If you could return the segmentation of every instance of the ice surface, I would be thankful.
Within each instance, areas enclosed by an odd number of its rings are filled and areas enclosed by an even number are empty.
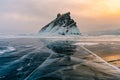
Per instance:
[[[80,43],[76,43],[73,45],[98,45],[100,43],[94,43],[90,42],[92,43],[88,42],[83,42],[85,43],[82,42],[78,42]]]
[[[0,46],[0,54],[5,54],[3,53],[10,52],[16,50],[14,47],[10,46]]]
[[[120,69],[116,66],[110,64],[104,60],[95,53],[88,49],[86,46],[95,46],[99,45],[99,42],[103,41],[103,45],[105,40],[106,41],[114,45],[113,42],[117,42],[115,43],[118,44],[118,40],[120,40],[120,37],[101,36],[97,37],[91,36],[78,36],[80,37],[74,36],[57,36],[52,38],[48,37],[42,38],[41,36],[35,35],[33,36],[15,36],[15,38],[0,39],[0,45],[3,46],[7,46],[4,48],[12,51],[10,52],[5,52],[5,54],[1,54],[0,57],[0,80],[51,80],[100,80],[120,80]],[[107,47],[104,49],[109,50],[113,50]],[[104,44],[108,46],[110,45]],[[113,41],[116,40],[117,38],[117,41]],[[3,49],[2,47],[1,50]]]

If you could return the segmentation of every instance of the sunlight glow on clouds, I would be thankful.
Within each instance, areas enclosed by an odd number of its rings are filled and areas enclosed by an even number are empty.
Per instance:
[[[110,1],[106,2],[106,4],[109,8],[109,10],[111,13],[120,15],[120,0],[108,0]]]
[[[83,11],[78,10],[78,14],[82,15],[86,17],[108,17],[115,16],[113,17],[118,16],[120,16],[120,3],[119,5],[120,1],[120,0],[86,0],[82,1],[79,2],[82,2],[83,5],[85,5],[87,6],[82,8],[84,8]]]
[[[0,3],[0,33],[6,32],[5,33],[17,32],[21,33],[26,32],[38,32],[40,28],[47,24],[48,23],[55,18],[57,13],[64,13],[70,11],[72,16],[76,21],[78,25],[82,32],[94,31],[103,30],[115,29],[120,28],[120,4],[119,6],[120,0],[1,0]]]

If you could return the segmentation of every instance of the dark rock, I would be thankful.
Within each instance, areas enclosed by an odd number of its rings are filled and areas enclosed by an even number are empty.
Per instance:
[[[72,18],[71,20],[70,12],[66,12],[68,13],[62,14],[58,13],[57,16],[57,18],[55,19],[47,25],[40,30],[39,33],[44,33],[42,34],[46,33],[53,34],[68,35],[80,35],[81,34],[78,28],[77,27],[76,23]]]

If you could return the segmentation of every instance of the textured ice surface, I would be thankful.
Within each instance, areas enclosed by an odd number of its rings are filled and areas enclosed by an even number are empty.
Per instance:
[[[3,46],[15,46],[13,47],[17,50],[11,52],[7,52],[3,54],[0,55],[0,80],[120,80],[120,70],[119,68],[108,63],[91,51],[87,49],[84,45],[79,44],[80,42],[80,39],[76,40],[77,39],[57,39],[51,38],[53,39],[39,38],[13,38],[9,39],[0,39],[0,45]],[[87,42],[81,42],[83,44],[90,44]],[[98,45],[100,44],[95,44]]]

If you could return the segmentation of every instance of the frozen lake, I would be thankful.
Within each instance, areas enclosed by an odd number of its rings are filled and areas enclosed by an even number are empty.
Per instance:
[[[98,38],[94,37],[86,38],[88,37],[76,38],[49,38],[44,38],[30,37],[24,38],[26,37],[19,38],[21,37],[13,38],[2,38],[1,36],[0,43],[0,80],[120,80],[120,71],[119,67],[120,53],[119,49],[120,45],[120,42],[118,37],[112,37],[110,41],[106,41],[111,37],[107,38]]]

